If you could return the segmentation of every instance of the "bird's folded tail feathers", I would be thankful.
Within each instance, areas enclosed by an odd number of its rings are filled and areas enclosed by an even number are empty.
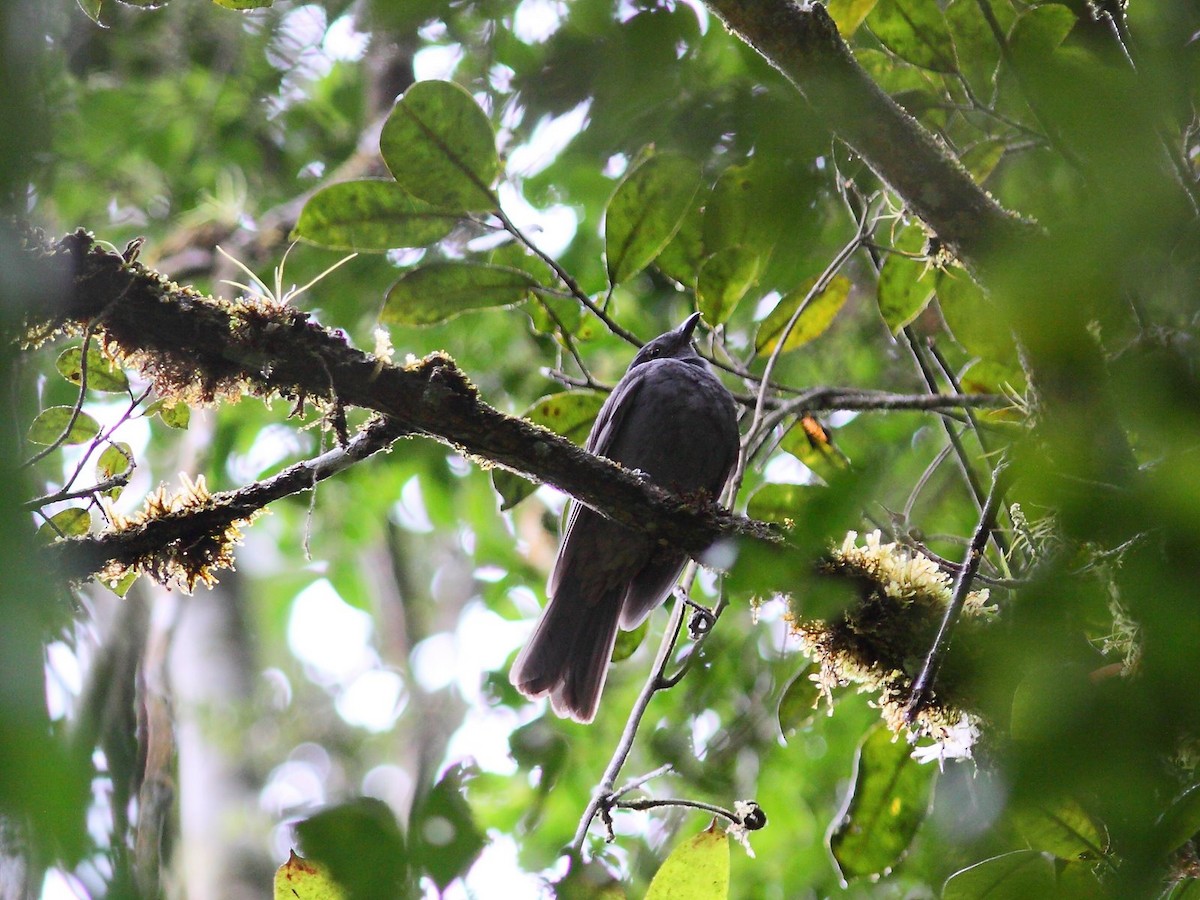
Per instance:
[[[510,681],[523,695],[532,698],[548,694],[555,713],[586,723],[594,718],[616,639],[622,588],[611,588],[611,595],[589,600],[577,594],[567,585],[563,585],[555,596],[550,599],[531,637],[511,668]]]

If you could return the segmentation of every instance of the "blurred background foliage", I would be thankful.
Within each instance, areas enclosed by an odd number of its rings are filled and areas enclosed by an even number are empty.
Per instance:
[[[415,82],[443,78],[464,87],[490,123],[503,167],[496,193],[505,215],[626,328],[644,340],[680,322],[716,284],[728,303],[707,308],[716,359],[761,374],[771,352],[757,339],[775,304],[798,301],[866,222],[868,234],[840,268],[842,300],[805,345],[778,354],[771,377],[785,398],[813,388],[999,394],[1005,408],[948,415],[813,401],[806,407],[836,429],[837,465],[779,419],[748,469],[736,506],[793,525],[789,552],[744,551],[724,589],[730,605],[684,680],[654,699],[620,781],[671,765],[648,791],[727,807],[754,797],[769,821],[731,854],[729,897],[1193,896],[1196,876],[1200,531],[1196,349],[1200,19],[1193,3],[1024,3],[1017,0],[833,0],[829,7],[862,66],[1006,207],[1041,224],[1038,248],[1000,248],[986,297],[775,70],[727,32],[702,3],[671,0],[444,0],[281,3],[244,13],[193,0],[140,9],[107,0],[10,0],[0,12],[0,183],[7,208],[57,236],[82,225],[118,248],[142,236],[141,261],[203,291],[234,297],[247,277],[216,246],[259,275],[258,294],[308,283],[346,255],[312,236],[283,256],[304,203],[330,181],[387,177],[378,136],[394,100]],[[639,897],[671,850],[706,826],[710,816],[681,808],[613,813],[614,843],[594,824],[583,864],[560,857],[617,744],[666,624],[665,612],[612,674],[595,724],[560,722],[508,686],[507,667],[543,598],[563,498],[544,488],[504,513],[489,472],[434,443],[412,438],[256,520],[217,587],[188,596],[146,584],[67,590],[33,566],[35,528],[66,507],[90,512],[69,529],[103,528],[101,507],[85,497],[49,505],[26,502],[62,490],[89,442],[57,449],[30,467],[29,427],[42,409],[75,405],[79,390],[55,370],[65,339],[28,350],[3,342],[0,681],[0,892],[11,895],[260,897],[293,845],[326,860],[358,896],[594,896],[612,880]],[[851,686],[833,690],[833,715],[812,714],[808,665],[784,617],[836,617],[853,596],[811,577],[817,557],[855,528],[959,563],[1000,458],[1016,472],[983,567],[999,620],[960,647],[965,688],[984,733],[974,761],[917,762],[880,737],[879,710]],[[254,400],[156,416],[134,371],[130,389],[87,393],[83,406],[137,462],[114,507],[125,513],[182,470],[216,490],[238,488],[331,446],[318,414]],[[562,291],[421,326],[390,325],[397,360],[446,350],[495,407],[516,414],[581,377],[563,332],[601,386],[618,379],[633,351]],[[471,260],[518,267],[559,290],[547,268],[482,213],[427,245],[361,254],[291,300],[365,349],[377,348],[384,298],[401,273],[434,261]],[[656,263],[610,286],[605,263],[605,211],[623,177],[667,153],[689,160],[701,176],[695,198]],[[56,288],[29,281],[11,222],[0,228],[0,314],[8,334]],[[1101,420],[1134,461],[1133,472],[1099,470],[1090,445]],[[1012,324],[1030,357],[1057,381],[1028,389]],[[750,267],[751,277],[716,282],[718,254]],[[1077,404],[1041,406],[1039,387],[1060,399],[1078,386]],[[868,840],[831,839],[842,816]],[[704,575],[695,594],[711,602],[719,583]],[[758,382],[730,376],[728,384],[750,398]]]

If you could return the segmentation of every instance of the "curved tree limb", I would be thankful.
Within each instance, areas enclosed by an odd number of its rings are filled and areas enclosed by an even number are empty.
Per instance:
[[[712,503],[679,498],[540,426],[502,413],[482,401],[473,385],[449,357],[437,353],[401,368],[350,346],[343,335],[310,321],[308,314],[295,308],[254,301],[222,302],[172,283],[142,265],[105,250],[82,230],[53,245],[27,248],[46,285],[67,285],[54,306],[31,315],[33,337],[78,330],[105,313],[98,335],[108,350],[151,377],[160,394],[194,402],[247,393],[265,396],[277,394],[300,403],[309,397],[328,406],[345,447],[313,462],[298,464],[274,479],[217,497],[203,532],[211,534],[220,521],[237,522],[275,498],[308,487],[320,472],[383,448],[376,435],[351,441],[344,436],[344,409],[353,405],[384,415],[392,437],[414,434],[433,438],[486,465],[497,465],[538,482],[554,485],[615,520],[699,556],[722,536],[741,535],[776,541],[779,534],[768,525],[733,514]],[[78,578],[94,572],[116,556],[138,552],[128,543],[149,540],[150,521],[126,532],[75,539],[53,545],[64,572]],[[182,539],[179,523],[158,534],[157,541]]]
[[[1037,233],[1033,225],[1004,209],[973,180],[963,165],[927,130],[877,86],[856,61],[824,7],[816,3],[806,8],[790,0],[705,0],[708,7],[740,38],[786,77],[803,94],[832,131],[862,157],[881,179],[888,183],[954,253],[971,264],[978,265],[994,247]]]

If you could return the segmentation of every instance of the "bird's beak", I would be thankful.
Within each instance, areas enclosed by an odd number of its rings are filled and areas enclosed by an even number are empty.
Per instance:
[[[676,330],[681,336],[690,341],[693,333],[697,325],[701,318],[701,313],[695,312],[686,319]]]

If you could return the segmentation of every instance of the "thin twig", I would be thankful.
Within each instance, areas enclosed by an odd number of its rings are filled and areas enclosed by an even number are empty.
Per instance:
[[[620,325],[595,303],[558,261],[542,250],[516,226],[502,210],[497,208],[494,212],[506,230],[551,268],[576,299],[603,322],[611,332],[639,348],[645,343]]]
[[[935,680],[949,646],[951,636],[981,561],[990,534],[994,527],[1008,480],[1006,464],[1002,462],[995,468],[992,484],[962,566],[955,580],[951,596],[937,634],[920,673],[914,682],[905,715],[910,724],[930,704]]]
[[[636,735],[651,699],[662,687],[662,675],[677,643],[687,603],[685,599],[695,575],[696,566],[693,561],[688,566],[676,595],[676,600],[652,669],[628,718],[620,740],[596,790],[581,818],[571,845],[575,852],[580,852],[591,824],[597,815],[611,808],[615,782],[631,751]]]

